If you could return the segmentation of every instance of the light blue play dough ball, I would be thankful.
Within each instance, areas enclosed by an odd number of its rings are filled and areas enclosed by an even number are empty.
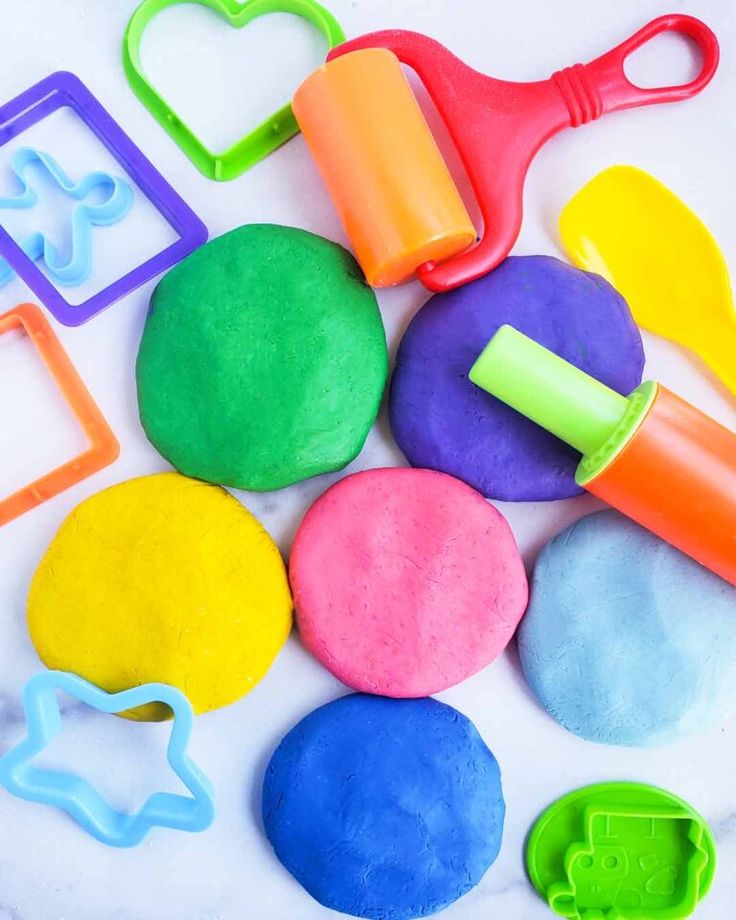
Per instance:
[[[583,518],[553,539],[543,550],[535,567],[530,605],[517,635],[521,662],[528,684],[546,710],[570,731],[588,740],[617,745],[652,746],[669,743],[684,735],[724,721],[736,713],[736,588],[615,511],[605,511]]]

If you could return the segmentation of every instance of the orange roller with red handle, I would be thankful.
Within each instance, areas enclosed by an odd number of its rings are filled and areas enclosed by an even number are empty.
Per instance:
[[[369,34],[332,49],[327,62],[302,84],[293,101],[294,113],[328,187],[369,282],[376,287],[398,284],[417,275],[429,289],[444,292],[480,277],[495,268],[513,246],[521,225],[523,184],[531,159],[547,140],[562,129],[588,123],[609,112],[656,103],[678,101],[696,95],[711,81],[719,62],[718,39],[704,23],[687,15],[671,14],[656,19],[620,45],[587,65],[577,64],[555,73],[550,79],[528,83],[509,82],[485,76],[464,64],[438,42],[417,33],[397,30]],[[700,73],[690,84],[640,89],[624,76],[625,58],[652,38],[668,30],[680,33],[694,40],[703,58]],[[402,62],[418,73],[443,118],[465,166],[483,218],[484,231],[479,240],[461,198],[401,67]]]
[[[476,240],[476,231],[395,54],[381,49],[370,49],[339,58],[319,70],[304,83],[294,99],[294,112],[320,165],[369,283],[375,286],[391,286],[413,277],[418,266],[430,262],[443,262],[470,247]]]

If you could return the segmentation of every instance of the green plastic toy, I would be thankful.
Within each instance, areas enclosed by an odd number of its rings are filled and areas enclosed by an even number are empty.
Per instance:
[[[736,529],[736,434],[659,384],[648,380],[625,397],[614,391],[507,324],[498,330],[468,373],[471,381],[584,454],[576,472],[576,483],[736,586],[736,555],[733,548]]]
[[[609,466],[636,433],[650,409],[656,394],[656,384],[649,381],[642,383],[627,397],[611,389],[512,327],[505,325],[498,330],[468,373],[471,381],[534,421],[583,454],[583,459],[576,473],[576,480],[580,486],[586,486]]]
[[[692,915],[699,902],[708,894],[716,867],[715,842],[705,820],[684,801],[657,787],[631,783],[611,783],[584,787],[557,801],[537,821],[527,842],[526,863],[531,882],[557,915],[574,920],[682,920]]]
[[[195,4],[212,9],[234,28],[241,28],[261,16],[271,13],[291,13],[311,22],[323,33],[330,49],[346,39],[337,19],[315,0],[246,0],[245,4],[232,0],[145,0],[134,13],[127,27],[123,44],[123,60],[125,72],[132,89],[141,101],[202,173],[212,179],[226,181],[235,178],[267,156],[298,133],[299,129],[290,104],[286,105],[223,153],[214,153],[187,127],[146,78],[141,61],[141,46],[143,34],[153,18],[166,8],[182,4]]]

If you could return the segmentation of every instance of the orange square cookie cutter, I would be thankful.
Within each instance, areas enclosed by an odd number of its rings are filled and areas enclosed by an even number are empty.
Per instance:
[[[23,303],[0,316],[0,335],[21,328],[37,350],[90,443],[87,450],[0,501],[0,527],[57,495],[115,461],[120,453],[119,443],[40,308],[30,303]]]

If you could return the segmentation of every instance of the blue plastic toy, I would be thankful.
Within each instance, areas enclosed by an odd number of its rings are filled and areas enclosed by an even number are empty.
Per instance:
[[[29,680],[24,690],[23,701],[28,729],[27,738],[0,759],[0,784],[17,797],[66,810],[88,833],[110,846],[129,847],[139,844],[153,826],[159,826],[188,831],[201,831],[210,826],[214,818],[214,797],[211,783],[190,759],[186,751],[193,724],[193,710],[187,699],[177,688],[155,682],[111,695],[73,674],[57,671],[38,673]],[[167,754],[172,769],[191,793],[191,797],[167,793],[154,793],[137,814],[125,814],[112,809],[94,787],[80,777],[59,771],[35,768],[29,762],[47,747],[51,740],[61,731],[62,723],[57,691],[65,692],[101,712],[118,713],[152,702],[164,702],[172,711],[174,721]]]
[[[42,260],[51,279],[62,285],[73,286],[81,284],[89,277],[92,266],[92,226],[111,226],[125,217],[133,204],[133,193],[128,183],[105,172],[97,171],[87,174],[77,183],[72,181],[53,157],[30,147],[21,147],[12,155],[11,167],[21,186],[21,193],[11,197],[0,197],[0,209],[24,210],[32,208],[38,203],[39,195],[26,179],[26,170],[33,165],[39,165],[63,192],[80,203],[75,207],[72,216],[70,257],[65,261],[56,246],[41,232],[33,232],[18,244],[31,261]],[[0,287],[12,279],[16,272],[4,261],[0,259]],[[95,204],[83,202],[97,188],[104,194],[103,200]]]

